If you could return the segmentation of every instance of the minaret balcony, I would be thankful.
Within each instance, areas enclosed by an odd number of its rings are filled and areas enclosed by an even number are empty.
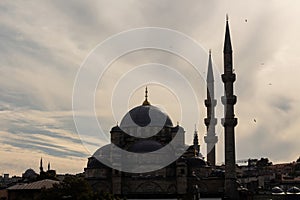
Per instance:
[[[217,103],[218,102],[214,99],[212,100],[206,99],[204,102],[206,107],[211,107],[209,106],[215,107]]]
[[[237,118],[222,118],[221,121],[221,123],[224,127],[229,126],[233,127],[237,125],[238,121]]]
[[[224,83],[229,82],[234,82],[236,79],[236,75],[233,73],[229,74],[223,74],[221,75],[222,79],[222,80]]]
[[[218,141],[218,137],[215,135],[208,135],[204,137],[204,139],[205,143],[216,144]]]
[[[217,119],[215,118],[206,118],[205,117],[204,122],[207,127],[211,125],[211,126],[215,126],[217,123]]]
[[[226,104],[232,105],[236,104],[237,100],[237,97],[234,95],[233,95],[229,97],[223,96],[222,95],[221,100],[223,105],[228,105]]]

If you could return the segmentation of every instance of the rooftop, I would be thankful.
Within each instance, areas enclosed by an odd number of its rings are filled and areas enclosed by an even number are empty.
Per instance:
[[[8,188],[8,190],[39,190],[43,188],[49,189],[47,188],[52,188],[54,184],[58,184],[60,182],[58,181],[47,179],[44,180],[42,180],[30,183],[21,184],[17,184]]]

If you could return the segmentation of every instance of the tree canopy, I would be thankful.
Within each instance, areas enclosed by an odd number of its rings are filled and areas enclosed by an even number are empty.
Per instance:
[[[258,166],[256,167],[264,167],[272,165],[272,163],[271,161],[270,163],[268,158],[261,158],[261,159],[257,161],[256,165]]]
[[[37,200],[66,200],[64,199],[71,200],[104,200],[102,199],[109,200],[119,199],[114,197],[112,194],[95,193],[92,189],[91,187],[86,180],[82,177],[71,176],[67,176],[61,183],[57,184],[54,185],[53,188],[45,189],[42,190],[40,194],[36,199]]]

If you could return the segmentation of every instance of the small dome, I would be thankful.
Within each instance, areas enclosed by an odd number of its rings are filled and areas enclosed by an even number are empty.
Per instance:
[[[298,187],[294,186],[290,188],[287,190],[288,193],[297,194],[299,193],[300,195],[300,189]]]
[[[130,110],[123,118],[120,125],[121,128],[132,127],[159,126],[157,127],[167,126],[171,127],[174,125],[173,124],[169,116],[160,109],[157,107],[150,105],[145,104],[147,105],[144,105],[138,106]]]
[[[28,169],[23,173],[22,177],[25,179],[34,179],[39,175],[32,169]]]
[[[140,141],[133,144],[129,149],[129,151],[137,153],[143,153],[152,152],[158,150],[164,146],[162,145],[158,142],[151,140],[142,140],[144,141]]]
[[[187,158],[187,162],[188,166],[193,167],[203,167],[208,165],[206,163],[202,158],[198,157],[194,157],[190,158]]]
[[[283,189],[277,186],[272,188],[272,193],[276,193],[276,194],[285,192],[283,190]]]
[[[116,126],[115,126],[111,128],[111,132],[122,132],[122,131],[118,125]]]

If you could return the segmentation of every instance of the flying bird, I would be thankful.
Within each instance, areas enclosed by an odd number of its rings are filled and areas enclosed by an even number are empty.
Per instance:
[[[247,18],[246,20],[245,18],[245,22],[248,22]]]
[[[255,124],[257,122],[255,118],[254,120]]]

